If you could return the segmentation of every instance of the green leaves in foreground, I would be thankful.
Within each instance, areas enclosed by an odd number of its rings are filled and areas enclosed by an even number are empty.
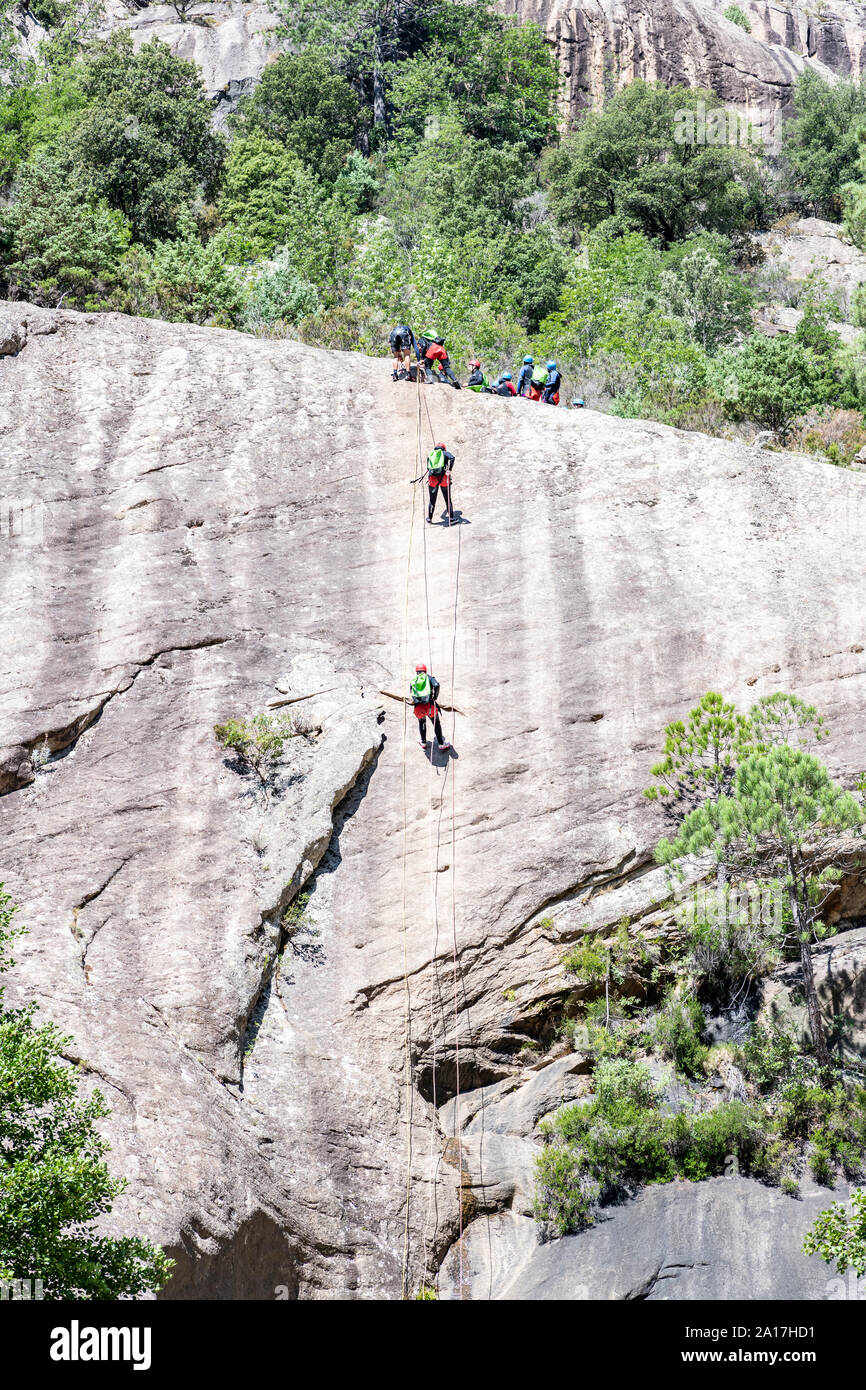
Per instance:
[[[35,1003],[21,1009],[0,1011],[0,1280],[42,1280],[44,1297],[55,1299],[113,1299],[135,1297],[158,1290],[169,1276],[173,1262],[157,1247],[139,1236],[110,1237],[94,1230],[94,1223],[111,1211],[114,1199],[126,1188],[125,1179],[112,1177],[104,1160],[111,1147],[95,1127],[110,1112],[99,1090],[81,1098],[78,1071],[63,1060],[70,1041],[52,1024],[39,1026],[34,1022]],[[0,971],[10,969],[9,942],[19,932],[11,925],[16,908],[0,884]]]
[[[859,1276],[866,1275],[866,1190],[858,1189],[852,1193],[849,1208],[836,1201],[820,1214],[806,1236],[803,1247],[805,1255],[818,1254],[827,1263],[835,1262],[838,1272],[843,1275],[850,1267]]]

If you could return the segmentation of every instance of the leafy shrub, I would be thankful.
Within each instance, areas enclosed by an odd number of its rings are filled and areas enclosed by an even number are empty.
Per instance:
[[[317,288],[299,275],[287,250],[282,249],[272,263],[264,263],[247,292],[242,313],[242,326],[253,333],[281,322],[295,325],[320,309],[320,302]]]
[[[678,1071],[688,1076],[699,1076],[709,1049],[700,1039],[705,1026],[704,1012],[694,997],[680,998],[670,994],[653,1022],[650,1032],[651,1042],[664,1058],[673,1061]]]
[[[735,1100],[704,1114],[663,1115],[659,1108],[660,1093],[645,1065],[620,1059],[602,1059],[595,1070],[596,1095],[588,1104],[565,1107],[540,1127],[546,1142],[537,1160],[536,1214],[562,1234],[592,1224],[594,1203],[609,1201],[644,1184],[667,1182],[679,1174],[695,1181],[725,1171],[732,1155],[746,1172],[758,1164],[768,1129],[764,1112]]]
[[[751,24],[747,16],[739,6],[732,4],[727,7],[724,11],[724,17],[747,32],[751,32]]]
[[[839,1274],[844,1275],[850,1266],[858,1276],[866,1275],[866,1189],[853,1191],[848,1208],[841,1203],[835,1202],[819,1215],[804,1241],[804,1251],[807,1255],[819,1254],[826,1263],[835,1262]]]
[[[80,308],[95,308],[104,304],[121,280],[123,255],[129,245],[130,229],[126,218],[103,200],[91,196],[80,174],[63,158],[40,152],[24,165],[19,176],[17,201],[0,210],[0,231],[7,241],[5,273],[10,292],[52,306],[63,298],[68,305]]]
[[[243,296],[240,280],[229,263],[232,241],[231,235],[223,231],[206,243],[201,241],[191,214],[185,212],[179,220],[179,235],[174,239],[157,243],[151,251],[141,246],[132,247],[124,260],[120,304],[128,311],[175,322],[210,323],[225,327],[232,326],[241,312]]]
[[[266,792],[276,766],[284,751],[285,743],[291,738],[297,736],[288,715],[279,716],[262,713],[243,719],[230,719],[223,724],[214,726],[214,732],[219,744],[236,755],[243,768],[254,773]]]
[[[737,1059],[748,1078],[764,1089],[773,1086],[793,1072],[799,1056],[799,1048],[795,1037],[783,1025],[776,1024],[765,1027],[754,1023],[747,1038],[738,1050]]]
[[[737,1099],[721,1104],[709,1112],[692,1117],[687,1146],[681,1159],[680,1170],[690,1180],[698,1180],[724,1172],[730,1159],[735,1158],[740,1171],[749,1171],[766,1135],[766,1125],[763,1113]]]

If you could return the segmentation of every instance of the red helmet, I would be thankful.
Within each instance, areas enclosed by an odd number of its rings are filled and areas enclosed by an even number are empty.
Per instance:
[[[421,664],[416,665],[415,672],[422,672],[427,673],[427,668],[425,664],[421,663]],[[440,445],[436,447],[441,447]]]

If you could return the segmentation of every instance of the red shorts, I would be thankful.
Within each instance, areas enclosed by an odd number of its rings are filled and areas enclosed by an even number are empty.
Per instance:
[[[428,704],[418,704],[414,706],[414,713],[418,719],[425,718],[435,719],[437,713],[435,704],[431,702]]]
[[[541,388],[534,384],[530,384],[529,399],[535,401],[539,401],[541,397]]]
[[[432,490],[438,487],[447,488],[450,486],[450,475],[446,473],[441,476],[436,476],[428,473],[428,485]]]

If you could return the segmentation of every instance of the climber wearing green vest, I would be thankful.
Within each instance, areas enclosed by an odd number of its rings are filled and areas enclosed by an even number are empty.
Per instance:
[[[529,384],[529,399],[535,401],[540,401],[548,378],[548,370],[546,366],[542,364],[534,365]]]
[[[409,686],[414,712],[419,721],[419,744],[426,749],[428,745],[426,737],[426,720],[431,717],[434,727],[434,733],[440,752],[449,749],[451,745],[444,741],[437,702],[440,685],[439,681],[427,672],[427,667],[422,663],[415,667],[415,677]]]
[[[449,525],[453,522],[453,515],[451,491],[451,475],[455,460],[454,456],[442,442],[434,446],[427,460],[427,477],[429,500],[427,522],[432,524],[438,489],[443,491]]]

